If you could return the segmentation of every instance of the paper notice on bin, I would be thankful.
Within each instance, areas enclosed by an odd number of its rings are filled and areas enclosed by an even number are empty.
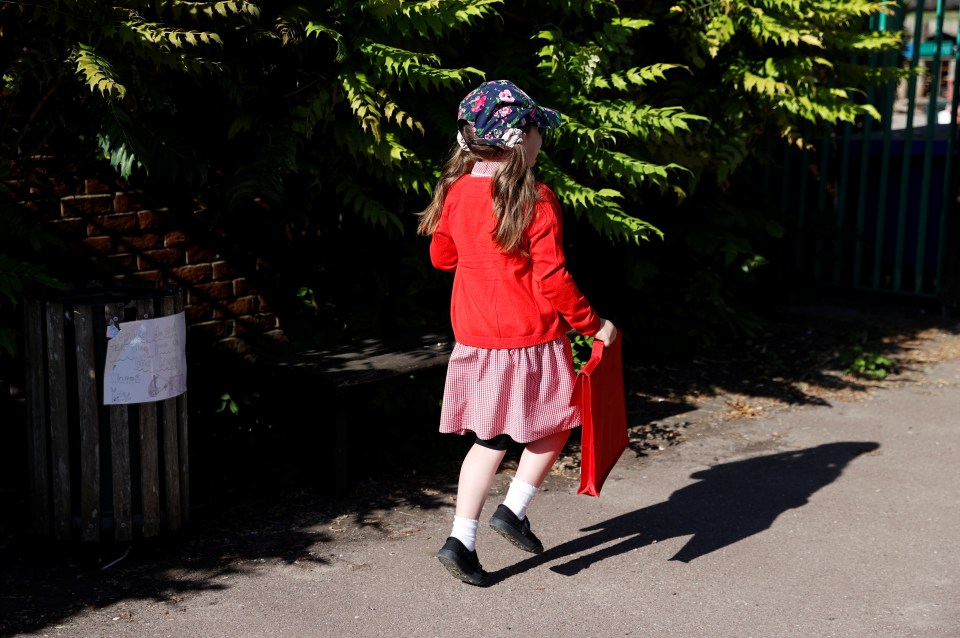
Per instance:
[[[104,404],[109,405],[142,403],[159,401],[178,396],[186,391],[186,361],[185,350],[186,332],[185,317],[183,312],[177,314],[158,318],[127,322],[119,324],[119,333],[108,341],[104,375]]]

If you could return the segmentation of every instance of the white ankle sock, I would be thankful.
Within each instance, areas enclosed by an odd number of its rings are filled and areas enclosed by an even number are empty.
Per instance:
[[[455,515],[452,531],[450,535],[460,540],[468,551],[474,551],[476,547],[477,532],[479,521],[456,516]]]
[[[538,491],[536,487],[514,477],[512,480],[503,504],[509,508],[522,521],[526,516],[526,511],[531,501]]]

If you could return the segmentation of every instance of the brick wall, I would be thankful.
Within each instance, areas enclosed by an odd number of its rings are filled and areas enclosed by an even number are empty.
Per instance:
[[[226,240],[211,227],[200,211],[174,210],[150,198],[143,191],[130,191],[87,178],[70,190],[61,188],[59,211],[52,210],[46,215],[51,232],[66,242],[69,252],[83,261],[73,274],[82,274],[86,285],[148,287],[176,286],[184,291],[184,310],[190,337],[220,348],[243,354],[249,351],[252,342],[260,338],[283,339],[277,318],[238,265],[222,255]],[[184,227],[192,219],[196,222],[192,227]]]

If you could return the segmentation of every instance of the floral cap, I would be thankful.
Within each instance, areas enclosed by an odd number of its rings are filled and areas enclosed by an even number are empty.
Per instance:
[[[520,129],[530,124],[535,124],[540,128],[556,128],[562,124],[562,115],[554,110],[538,106],[524,91],[508,80],[496,80],[483,83],[467,95],[460,104],[458,112],[458,132],[468,125],[475,127],[477,143],[495,146],[513,146],[506,143],[513,129]]]

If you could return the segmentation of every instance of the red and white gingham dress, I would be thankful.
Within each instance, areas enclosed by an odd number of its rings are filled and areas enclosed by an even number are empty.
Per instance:
[[[489,439],[501,434],[507,434],[517,443],[528,443],[558,432],[571,429],[580,424],[579,408],[570,405],[575,378],[570,341],[565,336],[549,342],[525,348],[507,349],[483,349],[456,343],[449,361],[440,420],[440,432],[462,434],[474,432],[479,439]]]

